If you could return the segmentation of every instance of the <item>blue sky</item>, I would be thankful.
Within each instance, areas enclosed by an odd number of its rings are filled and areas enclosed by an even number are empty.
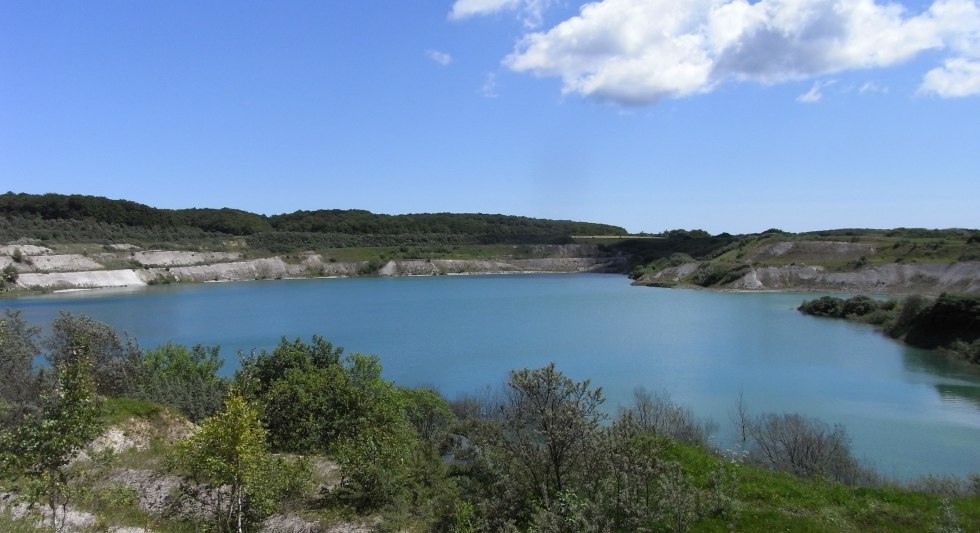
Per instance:
[[[231,207],[269,214],[324,208],[359,208],[383,213],[480,212],[605,222],[648,233],[679,227],[740,234],[775,227],[793,231],[846,227],[980,227],[980,0],[888,1],[877,0],[605,0],[588,4],[568,0],[446,0],[327,2],[145,2],[0,0],[0,190],[75,193],[128,199],[159,207]]]

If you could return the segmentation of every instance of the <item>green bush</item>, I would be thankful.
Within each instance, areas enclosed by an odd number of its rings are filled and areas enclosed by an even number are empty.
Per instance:
[[[866,296],[860,295],[849,298],[845,301],[841,311],[844,317],[863,317],[878,309],[878,303],[873,299]]]
[[[200,345],[196,345],[190,349],[184,346],[168,342],[156,348],[146,350],[143,355],[139,382],[135,395],[142,399],[172,406],[193,421],[198,422],[216,413],[221,409],[227,388],[227,382],[216,374],[224,361],[219,357],[219,348]]]
[[[829,296],[825,296],[815,300],[805,301],[797,308],[803,313],[818,316],[838,318],[843,317],[844,307],[845,303],[843,299]]]
[[[722,285],[734,282],[741,278],[751,269],[750,265],[744,264],[722,263],[704,263],[691,275],[690,279],[691,283],[704,287]]]
[[[908,343],[924,348],[947,347],[957,340],[971,342],[980,337],[980,297],[975,296],[943,294],[930,306],[923,305],[909,322],[905,338]]]

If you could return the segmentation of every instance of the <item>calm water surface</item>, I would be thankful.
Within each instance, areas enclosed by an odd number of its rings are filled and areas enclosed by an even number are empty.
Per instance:
[[[731,415],[741,391],[751,412],[799,412],[848,427],[857,455],[888,475],[905,478],[928,472],[958,474],[980,471],[980,373],[922,351],[905,347],[862,325],[801,315],[794,308],[809,295],[786,293],[728,293],[631,287],[626,277],[611,275],[511,275],[404,278],[323,279],[188,285],[67,293],[3,301],[0,306],[21,310],[27,321],[44,326],[61,310],[87,314],[129,333],[145,348],[170,340],[187,344],[220,344],[230,373],[237,364],[236,351],[274,347],[280,336],[308,338],[316,333],[352,351],[381,355],[386,377],[404,385],[434,385],[450,398],[502,384],[509,369],[542,366],[554,360],[562,371],[576,379],[590,379],[606,391],[608,412],[629,403],[634,387],[668,392],[673,399],[720,423],[718,441],[722,447],[731,434]]]

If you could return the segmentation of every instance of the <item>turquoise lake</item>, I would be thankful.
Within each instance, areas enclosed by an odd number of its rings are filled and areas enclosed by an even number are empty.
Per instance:
[[[588,379],[605,390],[608,413],[628,404],[637,385],[668,395],[721,426],[715,441],[724,448],[732,433],[731,417],[741,392],[751,412],[797,412],[847,426],[857,456],[884,474],[905,479],[927,473],[963,475],[980,471],[980,370],[953,363],[931,352],[908,348],[863,325],[805,316],[795,310],[801,301],[816,295],[795,293],[736,293],[632,287],[626,277],[616,275],[576,274],[293,280],[185,285],[64,293],[2,301],[0,307],[18,309],[31,324],[46,325],[62,310],[86,314],[128,333],[146,348],[165,342],[220,344],[228,374],[238,365],[236,352],[273,347],[281,336],[308,339],[316,333],[349,351],[380,355],[385,377],[404,385],[433,385],[451,399],[462,393],[476,394],[503,383],[510,369],[557,363],[559,369],[575,379]]]

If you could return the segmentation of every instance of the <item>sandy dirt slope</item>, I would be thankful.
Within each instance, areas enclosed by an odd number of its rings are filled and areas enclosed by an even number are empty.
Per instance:
[[[240,260],[242,254],[238,252],[198,252],[176,251],[164,251],[155,250],[151,251],[132,252],[129,257],[143,265],[153,267],[165,267],[199,265],[235,261]]]
[[[104,270],[102,271],[66,272],[52,273],[21,273],[16,283],[21,287],[34,289],[57,290],[80,288],[122,287],[147,284],[134,270]]]
[[[0,255],[13,255],[17,249],[25,256],[32,256],[43,255],[52,253],[52,249],[41,246],[33,245],[29,245],[7,244],[9,245],[0,246]]]
[[[58,255],[51,255],[31,256],[30,261],[35,271],[42,272],[70,272],[96,270],[103,269],[104,265],[86,256],[77,254],[62,254]]]
[[[980,294],[980,262],[961,262],[949,264],[891,264],[865,267],[851,272],[833,272],[817,266],[798,265],[759,267],[750,269],[743,277],[721,288],[740,290],[795,290],[864,293],[899,294],[913,293],[934,294],[949,292]],[[639,285],[682,282],[697,270],[701,263],[691,262],[645,275],[635,282]]]
[[[817,267],[792,266],[756,268],[750,271],[746,276],[732,284],[730,288],[743,289],[803,289],[854,292],[889,293],[932,293],[951,292],[975,294],[980,293],[980,262],[963,262],[950,264],[889,264],[871,267],[865,267],[853,272],[827,272]]]

